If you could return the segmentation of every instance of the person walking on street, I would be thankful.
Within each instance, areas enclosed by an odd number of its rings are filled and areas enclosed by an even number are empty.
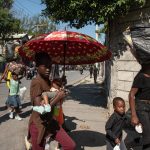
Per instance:
[[[90,71],[90,78],[92,78],[93,72],[93,66],[90,66],[89,73]]]
[[[135,76],[132,87],[129,94],[129,101],[131,112],[131,123],[135,126],[141,124],[143,129],[142,138],[143,143],[143,147],[142,150],[150,150],[150,64],[143,64],[142,67],[141,71]]]
[[[31,141],[32,145],[32,150],[45,150],[46,138],[50,136],[61,144],[63,150],[75,150],[76,145],[74,141],[71,138],[58,123],[53,117],[52,111],[46,113],[45,114],[41,114],[33,110],[29,120],[29,131],[28,140]],[[33,106],[39,106],[41,105],[42,97],[42,93],[50,90],[51,86],[51,83],[49,79],[52,63],[51,64],[51,59],[47,53],[42,52],[35,54],[35,59],[38,75],[32,80],[30,88],[31,102]],[[52,110],[55,104],[65,97],[65,93],[63,90],[58,92],[58,93],[50,104]]]
[[[94,81],[94,83],[97,83],[98,69],[95,64],[93,71]]]
[[[81,65],[79,69],[81,76],[83,73],[83,67]]]
[[[67,79],[66,75],[63,74],[61,78],[62,83],[64,87],[67,85]]]
[[[113,100],[114,113],[112,114],[106,123],[105,127],[106,133],[106,142],[107,150],[113,150],[118,147],[118,149],[123,150],[127,150],[126,146],[125,145],[124,140],[122,140],[122,131],[125,126],[127,122],[127,120],[125,116],[125,101],[120,97],[115,97]]]
[[[18,94],[19,92],[19,80],[18,75],[14,72],[12,72],[12,78],[10,80],[9,96],[8,97],[7,103],[10,108],[10,113],[9,118],[13,119],[14,117],[14,111],[16,114],[15,119],[19,120],[20,122],[22,119],[19,115],[19,107],[21,104],[20,99]]]

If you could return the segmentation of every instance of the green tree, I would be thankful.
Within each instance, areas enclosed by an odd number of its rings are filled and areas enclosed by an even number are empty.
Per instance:
[[[3,8],[11,9],[13,2],[13,0],[0,0],[0,7]]]
[[[136,7],[143,6],[146,0],[42,0],[42,4],[46,4],[46,9],[44,10],[43,11],[44,14],[48,16],[52,19],[57,23],[63,22],[68,23],[72,27],[80,28],[86,25],[94,23],[96,24],[107,23],[108,19],[113,19],[118,16],[127,14],[127,13],[132,7]]]
[[[0,37],[2,37],[2,39],[5,39],[6,36],[14,32],[18,32],[18,31],[20,24],[20,20],[19,20],[14,17],[13,16],[13,15],[10,10],[12,6],[13,2],[13,0],[0,0]]]

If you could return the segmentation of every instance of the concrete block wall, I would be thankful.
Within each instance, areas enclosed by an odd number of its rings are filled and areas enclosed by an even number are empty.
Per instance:
[[[128,100],[128,95],[132,85],[133,80],[135,76],[140,69],[141,67],[140,65],[136,60],[129,50],[127,51],[124,52],[124,53],[117,62],[117,71],[116,69],[117,73],[117,78],[118,78],[117,82],[117,86],[116,89],[117,93],[116,97],[117,96],[123,97],[127,102]]]

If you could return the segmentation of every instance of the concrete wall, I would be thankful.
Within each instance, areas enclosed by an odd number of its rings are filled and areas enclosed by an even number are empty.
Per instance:
[[[127,101],[127,106],[128,104],[128,97],[129,91],[132,85],[133,80],[135,76],[140,69],[141,67],[132,54],[129,47],[123,38],[123,34],[122,33],[127,30],[127,28],[132,26],[138,23],[146,22],[150,22],[150,2],[148,2],[146,6],[144,8],[132,10],[127,16],[118,18],[115,21],[111,22],[109,32],[109,38],[108,40],[110,48],[112,51],[113,55],[112,60],[106,63],[106,70],[107,86],[109,90],[109,97],[108,95],[109,102],[108,106],[112,107],[111,103],[114,97],[119,96],[123,98]],[[109,109],[112,110],[111,108]]]
[[[117,66],[117,79],[118,77],[117,84],[117,89],[116,87],[117,92],[116,96],[120,96],[124,98],[126,100],[128,100],[128,92],[129,92],[132,85],[133,80],[135,76],[140,69],[141,68],[139,64],[137,62],[132,55],[130,51],[126,51],[123,56],[121,56],[119,60],[118,60],[116,64]]]

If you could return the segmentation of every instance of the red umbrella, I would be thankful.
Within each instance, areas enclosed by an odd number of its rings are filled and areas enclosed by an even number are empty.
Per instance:
[[[54,64],[61,64],[75,65],[86,64],[90,64],[107,60],[111,57],[111,52],[103,45],[97,41],[93,38],[87,35],[75,32],[67,31],[56,31],[48,34],[44,34],[37,37],[29,41],[19,48],[19,53],[21,56],[30,60],[34,60],[34,54],[43,51],[49,54],[51,57]]]

